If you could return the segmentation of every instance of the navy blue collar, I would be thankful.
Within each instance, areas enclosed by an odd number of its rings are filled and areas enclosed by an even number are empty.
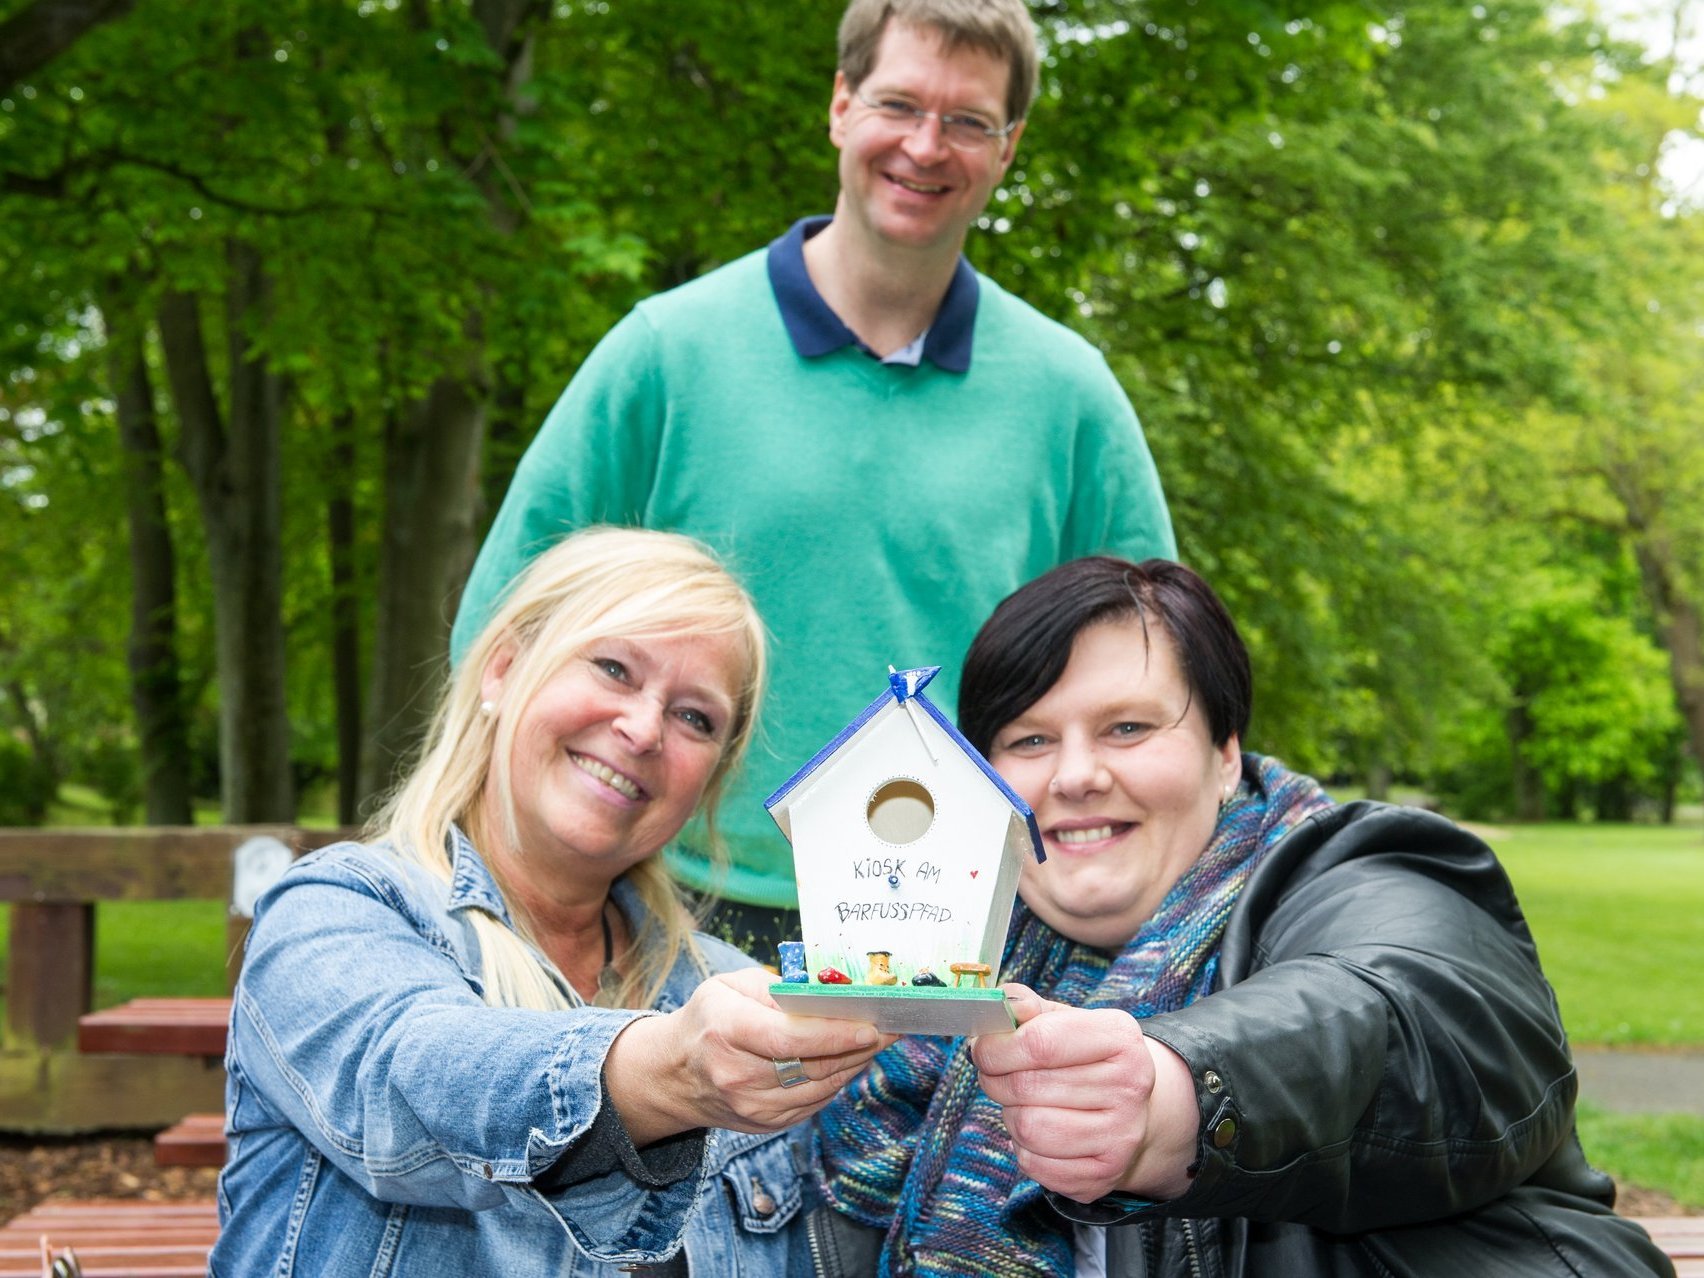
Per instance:
[[[783,236],[770,243],[767,258],[768,274],[785,327],[798,355],[806,359],[825,355],[851,344],[870,353],[822,297],[808,275],[803,256],[804,241],[830,223],[830,216],[800,218]],[[961,373],[969,371],[979,287],[975,272],[961,254],[951,281],[924,339],[922,357],[945,371]]]

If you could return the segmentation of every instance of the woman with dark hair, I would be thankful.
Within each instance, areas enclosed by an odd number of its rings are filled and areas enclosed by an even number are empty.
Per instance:
[[[1231,617],[1201,577],[1172,562],[1090,558],[1057,568],[1007,598],[983,627],[965,660],[960,697],[961,729],[1036,812],[1047,860],[1025,866],[1002,972],[1022,1025],[1015,1033],[966,1042],[910,1038],[890,1048],[819,1116],[818,1147],[830,1206],[810,1223],[855,1273],[1191,1275],[1670,1275],[1673,1271],[1639,1227],[1613,1214],[1613,1182],[1587,1166],[1574,1131],[1575,1077],[1557,1007],[1509,882],[1488,846],[1434,813],[1370,803],[1333,805],[1315,781],[1242,749],[1252,702],[1248,657]]]

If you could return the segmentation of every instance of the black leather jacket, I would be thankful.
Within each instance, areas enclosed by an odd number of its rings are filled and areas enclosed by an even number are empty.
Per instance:
[[[1111,1198],[1088,1206],[1049,1196],[1066,1218],[1105,1225],[1109,1278],[1284,1276],[1459,1278],[1673,1274],[1672,1265],[1636,1224],[1613,1215],[1614,1183],[1587,1164],[1574,1131],[1576,1077],[1555,1002],[1508,879],[1488,846],[1446,820],[1420,810],[1357,802],[1321,813],[1293,831],[1257,868],[1228,922],[1215,992],[1186,1008],[1146,1020],[1143,1029],[1184,1057],[1196,1081],[1202,1133],[1192,1189],[1178,1200],[1144,1206]]]
[[[1143,1029],[1184,1057],[1195,1077],[1202,1132],[1192,1188],[1177,1200],[1147,1205],[1115,1196],[1089,1205],[1048,1196],[1067,1221],[1106,1225],[1108,1278],[1616,1278],[1673,1274],[1673,1267],[1638,1226],[1612,1213],[1613,1183],[1586,1163],[1573,1128],[1576,1078],[1555,1002],[1508,879],[1488,847],[1447,820],[1420,810],[1357,802],[1318,814],[1286,837],[1255,870],[1227,925],[1214,993],[1184,1009],[1144,1020]],[[808,1223],[821,1274],[872,1274],[880,1236],[822,1208]]]

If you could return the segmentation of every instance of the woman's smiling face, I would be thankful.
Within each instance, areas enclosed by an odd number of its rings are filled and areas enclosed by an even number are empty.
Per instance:
[[[1046,862],[1025,864],[1019,890],[1025,901],[1045,923],[1072,939],[1107,949],[1131,940],[1171,888],[1203,852],[1213,833],[1220,801],[1240,776],[1240,741],[1234,736],[1215,747],[1202,711],[1192,700],[1173,641],[1162,627],[1133,616],[1095,623],[1077,634],[1065,672],[1045,694],[995,735],[989,761],[1034,811],[1045,842]]]
[[[696,808],[730,738],[745,662],[736,641],[728,636],[598,640],[554,674],[518,712],[510,758],[510,787],[520,843],[518,858],[537,877],[552,877],[564,871],[605,883],[658,850],[677,833]],[[502,670],[487,678],[486,696],[501,700]]]

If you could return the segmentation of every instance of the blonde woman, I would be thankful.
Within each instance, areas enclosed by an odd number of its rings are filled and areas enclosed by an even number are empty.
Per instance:
[[[437,1275],[646,1272],[783,1274],[801,1267],[793,1222],[805,1192],[789,1129],[818,1110],[881,1046],[870,1026],[782,1016],[765,994],[768,977],[740,952],[693,931],[656,854],[696,811],[707,815],[752,736],[766,659],[761,624],[746,594],[697,542],[670,534],[597,528],[568,538],[534,562],[460,664],[440,704],[422,759],[375,823],[368,843],[336,845],[298,863],[259,904],[233,1009],[226,1097],[231,1156],[219,1183],[223,1233],[210,1261],[212,1274]]]

